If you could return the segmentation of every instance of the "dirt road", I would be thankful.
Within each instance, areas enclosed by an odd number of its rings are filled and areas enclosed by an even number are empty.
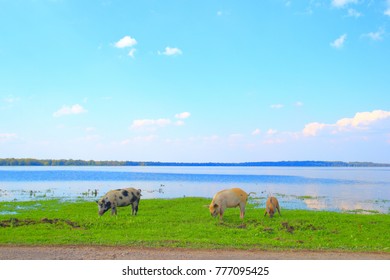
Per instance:
[[[2,245],[0,248],[0,260],[292,260],[384,260],[390,260],[390,253],[371,253],[355,252],[325,251],[270,251],[250,250],[200,249],[168,248],[144,248],[122,247],[97,246],[7,246]]]

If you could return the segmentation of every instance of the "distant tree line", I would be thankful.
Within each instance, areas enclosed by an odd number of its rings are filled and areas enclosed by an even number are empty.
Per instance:
[[[254,162],[232,163],[220,163],[216,162],[200,163],[163,162],[143,161],[103,161],[87,160],[59,159],[43,159],[23,158],[19,159],[11,158],[6,158],[4,159],[0,159],[0,166],[219,166],[256,167],[390,167],[390,164],[366,162],[353,162],[331,161],[296,161]]]
[[[123,166],[127,162],[119,161],[98,161],[90,160],[88,161],[84,160],[62,159],[46,159],[40,160],[42,159],[23,158],[19,159],[11,158],[7,158],[5,159],[0,159],[0,166]]]

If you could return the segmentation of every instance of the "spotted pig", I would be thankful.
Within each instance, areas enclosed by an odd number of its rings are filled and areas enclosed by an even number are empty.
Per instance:
[[[264,215],[265,216],[268,214],[270,217],[271,218],[273,217],[276,211],[276,209],[281,217],[279,203],[276,197],[271,196],[267,198],[266,205],[266,209]]]
[[[228,208],[240,207],[240,218],[243,219],[245,214],[245,210],[246,204],[248,198],[248,194],[240,188],[233,188],[231,189],[223,190],[215,194],[211,203],[209,207],[210,212],[213,217],[216,217],[219,213],[220,220],[222,220],[225,209]]]
[[[111,215],[117,214],[117,207],[121,207],[131,205],[132,207],[132,215],[137,215],[139,202],[141,197],[141,190],[133,188],[127,188],[123,189],[112,190],[105,194],[100,200],[96,201],[98,205],[98,213],[100,217],[111,208]]]

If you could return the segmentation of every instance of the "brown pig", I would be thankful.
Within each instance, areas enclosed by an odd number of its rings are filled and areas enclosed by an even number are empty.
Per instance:
[[[265,216],[268,214],[270,217],[271,218],[273,217],[276,211],[276,209],[281,217],[279,203],[277,199],[275,197],[271,196],[270,198],[269,196],[266,202],[266,209],[264,215]]]
[[[231,189],[223,190],[216,193],[209,207],[211,215],[215,217],[219,214],[221,220],[222,220],[224,212],[226,208],[231,208],[240,207],[240,218],[243,219],[245,214],[245,210],[246,204],[248,198],[248,194],[240,188],[233,188]]]

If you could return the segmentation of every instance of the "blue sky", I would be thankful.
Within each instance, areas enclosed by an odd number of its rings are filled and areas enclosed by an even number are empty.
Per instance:
[[[136,1],[18,0],[0,0],[0,157],[67,158],[79,159],[202,162],[231,162],[297,160],[332,160],[390,162],[390,1],[354,0],[292,1],[278,0],[248,1],[157,1]]]

